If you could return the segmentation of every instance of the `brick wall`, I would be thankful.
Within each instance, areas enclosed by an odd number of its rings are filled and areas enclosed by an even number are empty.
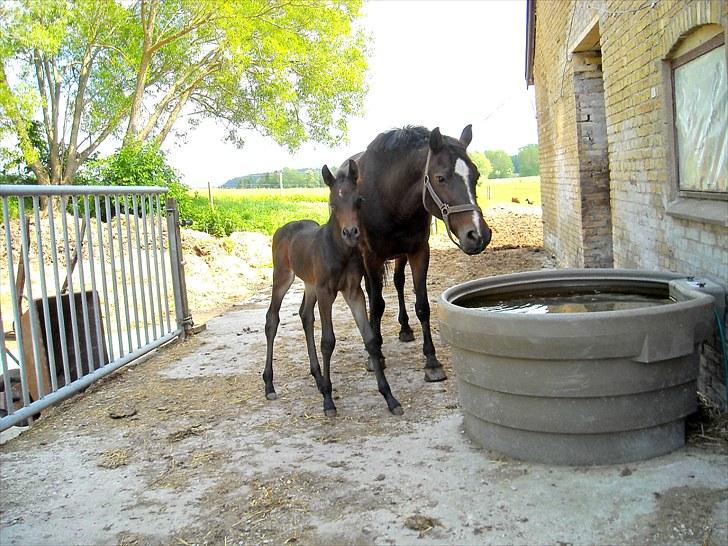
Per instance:
[[[711,223],[675,216],[667,206],[677,196],[666,117],[664,61],[694,28],[711,23],[728,27],[728,3],[720,0],[661,0],[653,6],[643,1],[607,0],[551,1],[537,0],[534,63],[534,78],[538,116],[545,246],[555,254],[560,265],[571,267],[607,264],[609,249],[603,244],[605,232],[610,232],[614,267],[665,270],[712,278],[728,288],[728,226]],[[593,91],[586,87],[597,84],[584,69],[584,54],[572,54],[574,43],[597,17],[599,22],[604,111],[606,120],[607,176],[599,178],[599,168],[587,165],[592,158],[585,154],[583,112]],[[717,402],[725,404],[726,394],[717,338],[705,349],[699,389]],[[593,210],[604,210],[605,183],[609,186],[609,223]],[[593,157],[602,157],[602,151],[596,150]]]
[[[576,114],[577,149],[579,165],[579,191],[581,199],[581,224],[583,255],[583,267],[613,267],[613,261],[610,186],[606,118],[601,54],[593,53],[578,53],[573,58],[575,108]]]

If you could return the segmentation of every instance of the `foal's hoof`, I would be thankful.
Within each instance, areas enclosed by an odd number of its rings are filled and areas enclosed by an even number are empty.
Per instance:
[[[400,416],[404,414],[404,413],[403,409],[401,405],[395,407],[390,410],[393,415]]]
[[[426,382],[438,382],[443,381],[447,379],[447,377],[442,366],[438,366],[440,367],[426,368],[424,369],[425,373],[424,378]]]
[[[266,398],[269,400],[276,400],[277,398],[277,393],[275,392],[271,392],[266,394]]]
[[[402,329],[399,334],[399,340],[402,342],[413,342],[415,339],[414,332],[410,329]]]
[[[337,411],[334,407],[333,409],[328,409],[324,410],[325,416],[328,417],[336,417],[337,415]]]

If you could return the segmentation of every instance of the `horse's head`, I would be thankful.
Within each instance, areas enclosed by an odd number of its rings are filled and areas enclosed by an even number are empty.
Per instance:
[[[476,184],[480,175],[476,167],[468,156],[466,149],[472,139],[472,125],[467,125],[458,140],[441,134],[439,128],[435,128],[430,134],[427,166],[423,192],[423,203],[427,210],[444,221],[450,237],[466,254],[473,255],[482,252],[491,240],[491,233],[476,202]],[[452,237],[454,232],[457,241]]]
[[[359,213],[362,203],[362,199],[357,188],[358,170],[356,162],[350,158],[345,166],[337,170],[338,175],[334,176],[325,164],[322,169],[322,175],[325,182],[330,189],[329,203],[331,211],[331,216],[329,222],[338,228],[334,233],[339,232],[343,241],[348,247],[355,247],[359,243],[361,231],[359,220]]]

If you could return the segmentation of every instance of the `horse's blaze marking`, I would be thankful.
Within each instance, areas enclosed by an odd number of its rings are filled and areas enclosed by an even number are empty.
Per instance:
[[[469,179],[470,171],[464,159],[458,158],[455,163],[454,172],[461,177],[465,185],[470,203],[476,206],[476,202],[470,186]],[[478,223],[477,211],[473,211],[472,216],[473,224],[478,235],[481,236],[481,232],[479,222]]]

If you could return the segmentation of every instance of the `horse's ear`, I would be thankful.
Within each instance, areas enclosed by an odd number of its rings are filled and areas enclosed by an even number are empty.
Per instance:
[[[437,127],[431,132],[429,144],[431,150],[435,153],[439,152],[443,146],[443,138],[440,132],[439,127]]]
[[[358,171],[358,167],[356,161],[352,159],[348,159],[348,174],[350,179],[355,183],[357,182],[359,174]]]
[[[472,139],[472,124],[468,124],[463,130],[459,139],[463,145],[467,148],[467,146],[471,143]]]
[[[335,180],[334,176],[329,169],[327,165],[322,166],[322,176],[326,185],[330,187],[334,184]]]

